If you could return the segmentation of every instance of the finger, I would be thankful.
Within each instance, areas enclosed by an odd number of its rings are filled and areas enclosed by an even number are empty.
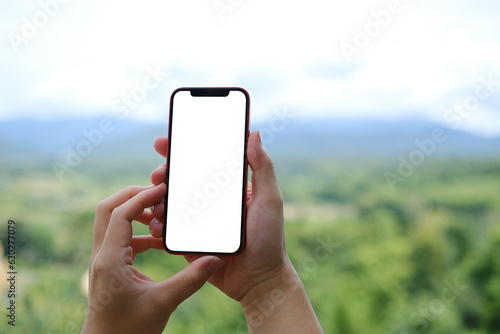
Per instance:
[[[165,194],[166,188],[164,184],[144,190],[128,200],[113,211],[109,223],[109,225],[104,238],[102,247],[108,247],[116,251],[122,247],[127,247],[130,245],[132,238],[132,227],[131,222],[147,208],[153,205],[161,200]]]
[[[96,254],[101,247],[106,233],[113,210],[143,190],[153,187],[151,186],[146,187],[136,186],[130,186],[116,193],[97,204],[93,234],[93,247],[92,254]]]
[[[149,225],[149,229],[152,236],[156,238],[162,238],[163,234],[163,219],[155,218],[153,218],[150,223]]]
[[[133,236],[130,245],[132,247],[134,256],[139,253],[144,252],[150,249],[158,249],[163,250],[164,248],[162,239],[155,238],[151,236],[147,235],[141,235],[139,236]]]
[[[163,219],[165,205],[164,204],[164,200],[162,200],[162,201],[154,205],[154,207],[152,211],[152,217],[149,223],[149,229],[152,236],[156,238],[161,238],[163,233]]]
[[[251,182],[247,182],[247,191],[246,189],[247,195],[246,193],[247,197],[247,202],[252,196],[252,186]]]
[[[205,255],[193,254],[185,254],[184,257],[189,263],[191,263],[196,260],[204,256]]]
[[[134,219],[134,220],[139,222],[145,225],[149,225],[150,221],[154,218],[154,216],[153,212],[149,209],[145,209],[141,214]]]
[[[259,131],[255,131],[250,134],[248,143],[247,154],[248,161],[252,171],[252,184],[251,188],[252,194],[252,201],[256,201],[265,202],[269,204],[282,204],[282,195],[277,180],[273,162],[263,147]]]
[[[151,183],[155,185],[165,182],[166,170],[166,164],[160,164],[157,169],[152,172],[150,177],[151,179]]]
[[[224,261],[218,257],[208,256],[204,256],[194,261],[181,271],[169,279],[160,283],[158,289],[164,293],[158,293],[155,295],[161,298],[160,305],[164,305],[165,308],[174,308],[202,287],[214,272],[224,265]]]
[[[164,200],[162,200],[162,201],[156,204],[152,208],[151,212],[153,217],[158,218],[162,217],[164,213],[164,208],[165,208],[164,204]]]
[[[168,138],[166,137],[157,137],[154,141],[154,147],[157,152],[164,157],[168,156],[167,155],[168,149]]]

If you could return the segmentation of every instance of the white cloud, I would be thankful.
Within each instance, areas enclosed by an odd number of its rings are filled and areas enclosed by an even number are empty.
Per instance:
[[[236,84],[251,88],[255,118],[261,118],[270,114],[275,107],[287,106],[302,110],[304,115],[330,115],[364,117],[402,117],[418,112],[436,120],[447,107],[475,85],[477,76],[489,73],[499,73],[500,44],[497,38],[500,28],[496,23],[500,8],[493,0],[487,1],[479,8],[470,0],[457,3],[450,0],[434,3],[402,2],[402,12],[392,17],[390,22],[348,65],[339,47],[341,41],[352,43],[355,27],[363,28],[373,17],[370,12],[386,10],[390,1],[335,2],[327,0],[271,1],[258,0],[235,2],[234,9],[225,13],[225,21],[220,19],[211,1],[107,1],[90,0],[85,2],[72,1],[60,7],[56,15],[15,54],[5,37],[1,43],[0,69],[10,77],[0,79],[0,88],[6,93],[0,103],[1,118],[36,115],[34,108],[42,103],[58,106],[65,117],[69,111],[75,115],[110,112],[110,102],[142,80],[145,67],[159,65],[170,73],[167,81],[142,103],[140,117],[147,119],[162,118],[171,91],[178,85],[219,85]],[[11,4],[0,15],[0,35],[5,36],[11,32],[20,33],[24,17],[29,19],[41,8],[38,1],[25,1],[24,6]],[[499,119],[496,113],[486,112],[482,119],[467,128],[490,134],[496,131],[492,119]],[[58,107],[50,114],[56,117]]]

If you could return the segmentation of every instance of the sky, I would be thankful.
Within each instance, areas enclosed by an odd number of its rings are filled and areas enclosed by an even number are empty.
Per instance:
[[[37,119],[120,116],[120,110],[128,109],[127,118],[147,121],[166,121],[171,91],[182,86],[241,86],[251,93],[251,120],[265,120],[281,109],[286,108],[304,118],[332,117],[362,119],[390,119],[423,118],[484,136],[500,136],[500,26],[498,22],[500,7],[499,1],[453,1],[393,0],[379,1],[273,0],[195,0],[189,1],[131,0],[22,0],[3,4],[0,16],[0,121],[20,118]]]

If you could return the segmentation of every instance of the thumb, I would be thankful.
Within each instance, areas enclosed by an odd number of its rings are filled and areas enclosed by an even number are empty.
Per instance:
[[[181,303],[201,288],[214,272],[224,265],[224,261],[218,257],[212,256],[204,256],[194,261],[181,271],[167,280],[160,283],[160,287],[157,296],[164,299],[160,302],[168,308],[174,309]]]
[[[263,147],[261,138],[260,131],[255,131],[250,134],[248,142],[247,153],[248,162],[252,170],[252,200],[261,201],[268,203],[278,203],[282,202],[282,198],[272,160]]]

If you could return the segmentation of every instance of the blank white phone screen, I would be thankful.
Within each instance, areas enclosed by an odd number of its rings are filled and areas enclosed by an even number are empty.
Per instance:
[[[168,182],[166,201],[165,230],[165,244],[168,250],[176,252],[223,253],[235,253],[241,248],[243,201],[247,197],[244,193],[244,149],[247,133],[247,95],[238,90],[230,90],[228,96],[192,96],[190,91],[181,90],[175,93],[172,103]]]

